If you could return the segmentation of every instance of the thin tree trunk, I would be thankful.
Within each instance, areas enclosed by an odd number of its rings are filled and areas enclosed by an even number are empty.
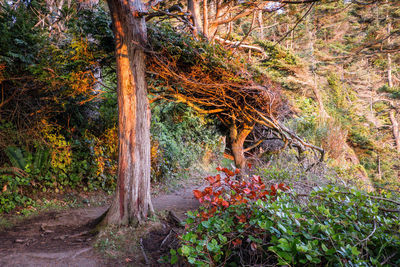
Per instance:
[[[387,72],[388,78],[388,85],[391,89],[393,87],[392,70],[392,64],[391,55],[389,52],[387,55],[388,68]]]
[[[234,160],[236,167],[241,169],[245,169],[246,165],[246,159],[244,154],[245,150],[244,147],[244,143],[247,137],[251,132],[254,126],[250,126],[245,124],[242,129],[238,130],[236,125],[237,124],[233,123],[230,128],[230,141],[231,143]]]
[[[258,19],[259,33],[259,39],[262,40],[264,39],[264,28],[263,30],[264,26],[263,19],[263,13],[261,9],[259,12],[258,10],[258,16],[257,21]]]
[[[144,221],[153,210],[151,202],[150,191],[150,111],[147,96],[147,85],[145,79],[145,56],[143,50],[137,45],[144,45],[147,40],[145,20],[137,16],[138,12],[142,11],[143,5],[140,0],[134,0],[129,2],[121,0],[107,0],[112,17],[116,42],[118,103],[119,111],[119,155],[118,178],[116,194],[109,210],[103,222],[107,224],[131,224],[135,225]]]
[[[324,107],[324,105],[322,97],[318,88],[317,75],[315,71],[316,69],[316,61],[314,53],[315,31],[314,26],[313,28],[312,16],[310,15],[307,21],[306,26],[306,30],[308,34],[309,48],[310,53],[311,57],[312,66],[313,80],[314,80],[313,84],[312,89],[315,95],[317,102],[319,106],[320,116],[322,120],[324,120],[329,117],[329,116]]]
[[[203,32],[204,36],[208,39],[209,38],[209,34],[208,27],[209,27],[208,20],[208,13],[207,0],[203,0]]]
[[[394,109],[392,109],[389,114],[390,119],[392,123],[392,128],[393,134],[395,141],[397,153],[398,151],[400,154],[400,142],[399,129],[399,125],[396,118],[396,113]]]
[[[387,71],[388,84],[389,88],[391,88],[393,87],[392,70],[392,63],[391,54],[389,53],[387,53],[387,62],[388,66]],[[388,10],[386,14],[387,26],[387,34],[390,35],[392,26],[389,15],[389,11]],[[390,46],[391,44],[391,40],[390,36],[387,40],[388,45]],[[386,0],[386,3],[388,3],[388,0]]]

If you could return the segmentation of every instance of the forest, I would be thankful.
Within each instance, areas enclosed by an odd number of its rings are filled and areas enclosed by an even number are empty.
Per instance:
[[[0,0],[0,266],[400,266],[400,1],[394,0],[59,0]]]

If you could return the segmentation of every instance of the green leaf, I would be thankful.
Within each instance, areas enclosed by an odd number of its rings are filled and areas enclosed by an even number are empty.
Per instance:
[[[357,247],[353,246],[351,249],[352,254],[356,256],[358,256],[360,253],[360,251],[358,251]]]
[[[183,255],[187,256],[190,255],[192,248],[186,245],[183,245],[181,249]]]
[[[285,233],[287,233],[287,229],[281,224],[279,223],[277,224],[278,228],[279,228]]]
[[[170,254],[172,255],[176,255],[176,250],[172,249],[170,249]]]
[[[308,251],[309,249],[307,246],[299,244],[296,244],[296,247],[297,251],[302,252],[300,253],[304,253]]]
[[[219,237],[220,241],[224,243],[227,242],[227,237],[223,236],[222,234],[218,234],[218,239]]]
[[[171,255],[171,259],[170,262],[172,265],[177,263],[178,261],[178,257],[175,253],[175,255]]]
[[[207,219],[207,221],[203,221],[201,222],[202,226],[208,229],[210,227],[210,223]]]
[[[291,251],[291,248],[288,240],[283,238],[281,238],[278,240],[279,244],[278,247],[285,251]]]

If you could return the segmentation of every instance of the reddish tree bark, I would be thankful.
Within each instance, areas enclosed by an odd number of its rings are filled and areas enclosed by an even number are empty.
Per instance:
[[[191,14],[192,21],[195,28],[195,30],[194,35],[196,36],[200,33],[202,32],[201,16],[200,9],[200,0],[189,0],[187,1],[188,5],[188,10]]]
[[[249,125],[245,123],[240,129],[238,129],[235,122],[230,126],[230,136],[229,140],[231,144],[232,152],[234,159],[235,164],[237,168],[244,170],[246,166],[246,162],[244,143],[246,139],[246,137],[250,134],[254,127]]]
[[[147,96],[147,85],[145,79],[145,55],[142,47],[147,43],[147,31],[145,21],[139,14],[145,9],[141,0],[107,0],[112,18],[116,45],[118,102],[119,112],[119,155],[118,178],[116,194],[109,210],[104,219],[103,223],[124,225],[129,224],[138,224],[147,218],[148,214],[153,211],[150,193],[150,111]]]

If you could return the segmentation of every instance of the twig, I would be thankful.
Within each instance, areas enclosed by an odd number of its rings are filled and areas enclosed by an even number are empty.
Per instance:
[[[166,237],[165,237],[160,246],[160,248],[162,248],[165,242],[166,242],[173,231],[172,229],[171,229]]]
[[[367,237],[360,241],[359,242],[357,245],[358,245],[366,241],[375,233],[376,229],[376,222],[374,219],[374,229],[372,231]]]
[[[140,242],[140,247],[145,261],[146,265],[149,265],[150,263],[145,252],[143,244],[143,240],[141,237]]]
[[[274,46],[275,46],[284,40],[291,32],[295,30],[295,29],[302,20],[309,14],[312,9],[312,8],[315,4],[315,2],[312,2],[312,3],[307,11],[296,23],[293,28],[288,31],[283,37],[276,42]]]
[[[232,41],[230,41],[222,38],[216,35],[215,40],[221,41],[219,42],[225,43],[231,45],[232,45],[232,47],[244,48],[249,49],[255,50],[263,54],[263,56],[267,56],[266,55],[265,51],[261,48],[260,47],[243,44],[240,43],[242,42],[236,41],[238,42]]]
[[[382,266],[388,262],[391,258],[395,256],[398,252],[394,252],[394,253],[385,259],[381,264]]]

